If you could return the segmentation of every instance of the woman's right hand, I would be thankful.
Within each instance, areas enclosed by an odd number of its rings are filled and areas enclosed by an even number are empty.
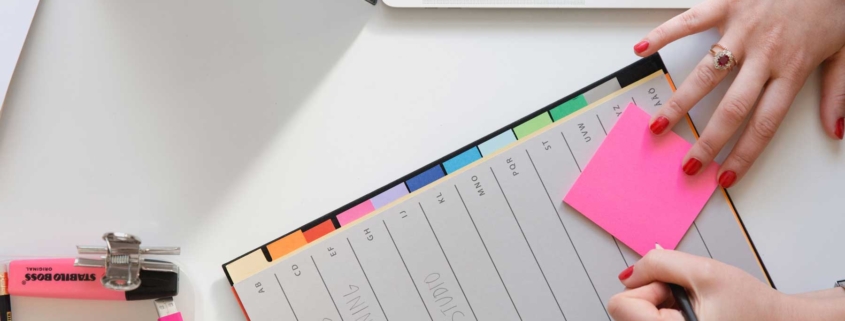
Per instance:
[[[710,259],[675,251],[658,249],[650,251],[645,257],[619,275],[620,281],[629,289],[611,298],[607,309],[615,321],[685,320],[680,312],[671,308],[674,304],[674,300],[666,283],[675,283],[687,289],[698,319],[702,321],[763,320],[845,320],[845,291],[831,291],[823,298],[818,295],[790,296],[777,291],[745,272],[735,267]],[[842,298],[829,297],[840,293]]]

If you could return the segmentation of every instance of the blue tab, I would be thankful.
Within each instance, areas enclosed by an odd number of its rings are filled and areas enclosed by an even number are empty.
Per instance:
[[[442,169],[441,169],[440,165],[437,165],[417,175],[406,181],[406,184],[410,193],[425,186],[435,181],[440,178],[445,176]]]
[[[467,165],[477,160],[481,159],[481,155],[476,147],[471,147],[473,148],[467,150],[448,160],[443,163],[443,165],[448,175]]]
[[[517,140],[514,135],[512,130],[508,130],[486,141],[478,146],[480,150],[482,155],[486,156],[491,154],[503,147]]]

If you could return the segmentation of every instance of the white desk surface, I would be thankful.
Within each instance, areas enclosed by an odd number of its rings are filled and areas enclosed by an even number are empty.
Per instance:
[[[40,0],[0,0],[0,111],[2,111],[2,104],[25,40],[35,12]]]
[[[0,213],[4,230],[0,237],[0,256],[74,256],[76,244],[97,244],[105,231],[135,232],[149,245],[182,245],[182,293],[176,300],[188,320],[242,320],[241,312],[219,265],[289,231],[636,60],[630,48],[650,29],[679,12],[671,10],[400,10],[380,6],[355,40],[314,53],[297,53],[278,39],[281,11],[258,7],[273,3],[237,5],[214,0],[191,4],[160,1],[42,2],[8,94],[0,124]],[[843,246],[845,154],[841,144],[824,137],[817,115],[819,78],[816,72],[805,87],[776,138],[747,178],[730,192],[778,288],[790,293],[826,288],[845,276]],[[14,298],[15,320],[155,320],[154,310],[150,302],[113,303]],[[675,43],[661,52],[675,80],[680,83],[719,35],[713,31]],[[695,120],[702,126],[727,87],[723,85],[694,111]],[[315,55],[324,60],[319,68],[302,67],[296,60],[313,61]]]

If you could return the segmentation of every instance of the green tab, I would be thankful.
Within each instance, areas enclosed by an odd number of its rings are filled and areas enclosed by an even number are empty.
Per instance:
[[[521,139],[530,134],[552,123],[552,121],[548,113],[543,113],[513,128],[513,130],[518,139]]]
[[[563,118],[588,105],[587,101],[583,95],[580,95],[550,110],[551,115],[554,121],[557,121]]]

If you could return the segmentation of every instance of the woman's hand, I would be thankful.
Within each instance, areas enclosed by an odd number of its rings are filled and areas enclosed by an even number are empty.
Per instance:
[[[822,126],[829,136],[842,140],[845,129],[845,32],[845,2],[837,0],[708,0],[673,18],[652,31],[633,48],[639,56],[648,56],[677,39],[712,28],[717,27],[723,36],[718,44],[733,53],[739,69],[739,73],[698,140],[682,161],[683,170],[690,175],[695,175],[712,161],[750,114],[750,121],[734,148],[723,164],[716,179],[722,187],[730,187],[743,176],[773,137],[798,92],[812,71],[824,61],[824,73],[821,109]],[[671,128],[686,115],[688,111],[723,79],[729,71],[715,69],[713,54],[707,54],[664,107],[655,114],[650,123],[652,132],[660,134]]]
[[[674,300],[669,289],[664,282],[677,284],[687,289],[698,319],[702,321],[765,320],[769,321],[790,320],[845,320],[845,291],[838,289],[810,294],[791,296],[780,293],[738,268],[710,259],[670,250],[652,250],[646,256],[620,275],[621,282],[629,289],[624,292],[616,295],[609,301],[608,310],[615,321],[685,320],[680,312],[671,308],[674,304]]]

